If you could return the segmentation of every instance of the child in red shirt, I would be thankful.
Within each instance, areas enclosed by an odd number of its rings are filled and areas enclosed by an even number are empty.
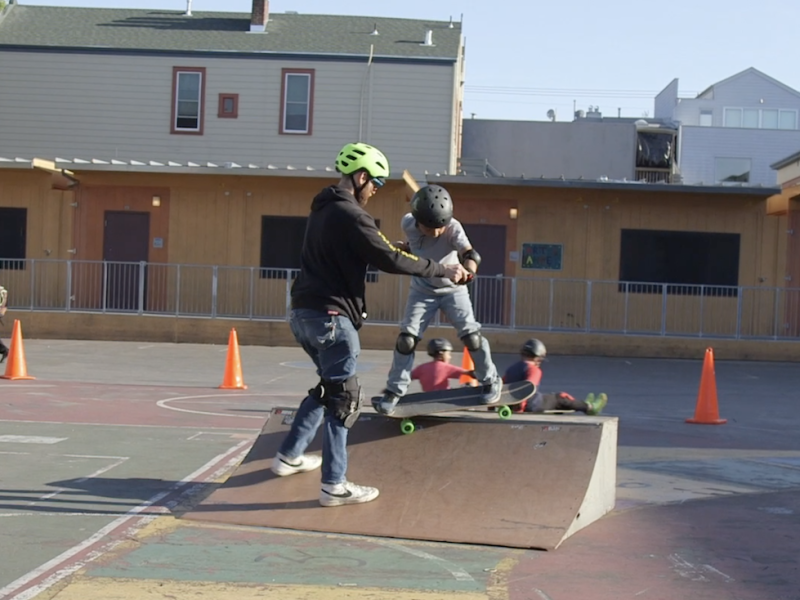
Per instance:
[[[449,379],[458,379],[463,375],[472,375],[472,373],[450,363],[452,356],[453,346],[448,340],[441,338],[435,338],[428,343],[427,352],[434,360],[420,365],[414,368],[411,373],[411,379],[419,381],[424,392],[449,389]]]
[[[511,365],[506,371],[503,378],[504,383],[511,383],[528,380],[538,387],[534,396],[512,409],[518,412],[526,412],[541,413],[552,410],[571,410],[592,415],[600,414],[608,401],[606,393],[600,394],[595,398],[594,394],[590,394],[585,401],[576,399],[564,392],[548,394],[542,394],[538,390],[542,377],[541,365],[546,356],[546,349],[543,343],[537,339],[532,338],[523,345],[520,352],[521,360]]]

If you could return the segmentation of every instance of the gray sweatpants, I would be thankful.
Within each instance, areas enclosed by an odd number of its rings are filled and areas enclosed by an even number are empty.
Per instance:
[[[451,294],[435,294],[425,293],[413,288],[410,289],[403,320],[401,324],[401,333],[406,333],[420,339],[439,309],[444,312],[448,320],[456,330],[459,338],[480,331],[481,326],[475,319],[472,304],[466,286],[460,286]],[[386,389],[398,395],[405,395],[411,380],[411,373],[414,363],[414,354],[404,355],[394,349],[393,362],[387,381]],[[481,337],[480,349],[469,351],[475,366],[476,379],[482,383],[491,383],[497,376],[497,369],[492,361],[490,346],[485,338]]]

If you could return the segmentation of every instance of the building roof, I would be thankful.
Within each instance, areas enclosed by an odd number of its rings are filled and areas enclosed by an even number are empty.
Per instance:
[[[713,84],[697,95],[697,98],[701,98],[705,96],[716,88],[722,86],[747,74],[754,74],[768,82],[789,92],[800,97],[800,92],[760,71],[752,66],[746,69]]]
[[[44,158],[0,157],[0,169],[31,169],[36,168],[65,173],[69,175],[89,171],[187,174],[270,176],[317,178],[339,178],[332,166],[289,165],[261,164],[215,163],[204,161],[141,160],[68,158],[57,157],[53,160]],[[633,190],[644,192],[694,193],[734,195],[751,195],[767,197],[782,192],[780,187],[734,185],[695,185],[659,183],[653,184],[634,181],[600,179],[596,180],[486,176],[453,175],[427,173],[418,181],[418,185],[435,184],[446,186],[453,184],[511,186],[551,188]],[[396,180],[403,179],[402,173],[396,173],[390,178]]]
[[[426,178],[428,182],[444,186],[455,184],[508,186],[554,188],[587,189],[603,189],[619,191],[637,191],[645,193],[680,193],[734,195],[751,195],[767,197],[780,192],[780,187],[733,185],[701,185],[654,183],[647,183],[625,180],[599,179],[594,180],[511,177],[483,177],[477,176],[426,174]]]
[[[778,161],[770,165],[770,168],[774,170],[778,170],[795,162],[800,160],[800,151],[797,152]]]
[[[42,158],[8,157],[0,157],[0,169],[31,169],[38,168],[70,174],[85,171],[194,174],[244,175],[339,178],[333,166],[316,167],[307,165],[264,164],[225,162],[156,160],[77,158],[64,158],[58,157],[54,160]]]
[[[99,52],[126,51],[255,54],[369,56],[372,45],[374,58],[456,61],[459,55],[461,42],[461,23],[454,22],[353,16],[270,13],[265,33],[250,33],[251,13],[195,12],[190,16],[181,11],[8,5],[0,24],[0,48],[17,47],[23,49],[86,49]],[[427,30],[432,30],[432,45],[423,45]]]

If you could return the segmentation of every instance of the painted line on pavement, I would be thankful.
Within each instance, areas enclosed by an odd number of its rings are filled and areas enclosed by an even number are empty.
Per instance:
[[[91,512],[37,512],[28,512],[0,513],[0,518],[25,517],[103,517],[108,518],[114,516],[123,516],[127,514],[126,512],[107,512],[103,513]],[[169,514],[169,510],[164,507],[153,507],[148,513],[152,513]]]
[[[11,583],[0,589],[0,598],[11,600],[29,600],[113,549],[121,542],[135,535],[143,526],[157,518],[158,514],[147,514],[154,505],[172,496],[177,496],[165,504],[167,508],[178,505],[182,500],[195,494],[210,482],[215,481],[240,463],[249,451],[254,441],[247,440],[240,443],[212,459],[194,472],[164,491],[157,494],[99,530],[95,534]]]
[[[66,440],[69,438],[62,438],[38,436],[10,435],[0,435],[0,443],[16,443],[39,444],[55,444]]]
[[[370,539],[370,542],[395,550],[407,553],[412,555],[438,564],[451,573],[456,580],[461,581],[474,581],[474,578],[466,571],[453,563],[435,555],[416,549],[407,547],[395,542],[378,538]]]
[[[109,423],[66,421],[46,421],[30,420],[0,419],[0,423],[10,423],[41,424],[68,426],[73,426],[77,425],[84,426],[117,427],[143,428],[166,429],[182,429],[197,430],[197,425],[165,425],[143,424]],[[232,426],[220,427],[203,425],[205,429],[229,430],[242,431],[260,431],[261,428],[239,426],[239,427]]]
[[[180,401],[201,399],[206,398],[229,398],[234,397],[236,398],[248,396],[253,397],[268,397],[285,396],[289,394],[259,393],[246,393],[244,394],[237,394],[233,396],[230,394],[216,394],[175,397],[161,400],[155,404],[161,408],[175,411],[201,415],[229,417],[233,418],[256,419],[263,421],[266,417],[263,415],[245,415],[226,413],[222,413],[181,408],[168,405],[168,403]],[[265,416],[270,411],[265,411]]]

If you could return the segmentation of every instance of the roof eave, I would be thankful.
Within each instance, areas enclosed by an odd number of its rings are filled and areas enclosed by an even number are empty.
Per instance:
[[[796,161],[800,160],[800,151],[795,153],[774,163],[770,165],[770,168],[774,170],[778,170]]]
[[[660,184],[652,184],[629,181],[568,180],[552,179],[537,179],[498,177],[480,177],[453,175],[436,176],[428,175],[427,180],[432,183],[444,185],[449,184],[464,184],[552,188],[575,189],[598,189],[602,190],[655,192],[720,194],[731,195],[754,195],[767,197],[780,192],[780,187],[755,187],[712,185]]]

